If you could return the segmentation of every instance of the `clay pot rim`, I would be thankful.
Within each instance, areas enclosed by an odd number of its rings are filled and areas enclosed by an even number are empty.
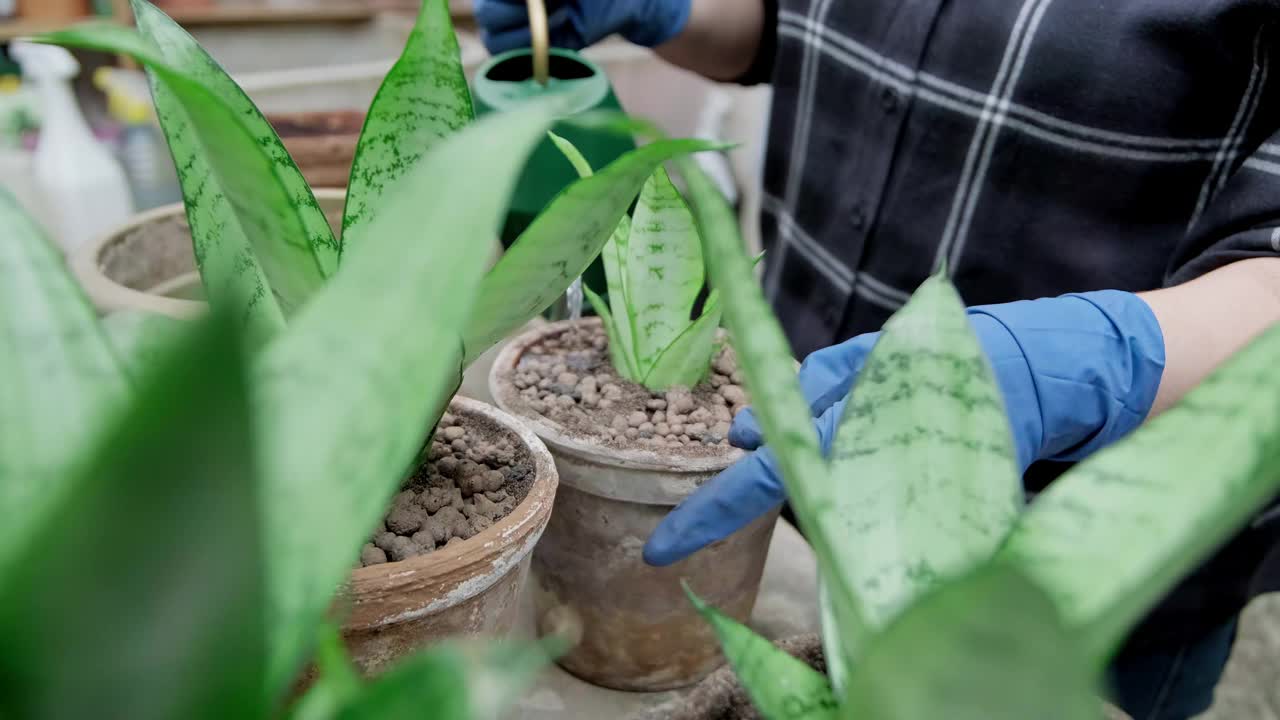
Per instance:
[[[124,285],[107,276],[103,270],[102,256],[112,247],[143,226],[178,216],[185,216],[185,204],[178,202],[149,210],[136,215],[123,225],[112,230],[97,240],[77,249],[70,259],[70,265],[73,273],[95,305],[104,302],[108,307],[101,308],[103,312],[138,310],[160,314],[180,319],[194,318],[206,312],[209,306],[205,301],[186,300],[150,294]],[[318,188],[313,191],[317,201],[345,202],[346,188]]]
[[[497,357],[491,370],[489,382],[491,394],[499,407],[532,427],[537,436],[557,451],[575,455],[587,461],[610,466],[657,471],[682,475],[705,475],[718,473],[747,454],[743,450],[731,447],[719,454],[699,457],[639,448],[616,448],[588,441],[568,435],[542,415],[523,411],[511,375],[525,351],[532,345],[548,337],[562,333],[571,328],[571,321],[564,320],[528,330],[512,339]],[[602,321],[596,316],[578,321],[589,327],[599,326]]]
[[[401,623],[460,603],[488,589],[532,552],[551,515],[559,477],[552,455],[543,442],[517,418],[502,410],[477,400],[458,396],[450,403],[450,413],[478,416],[496,424],[516,436],[532,456],[535,476],[526,497],[506,516],[472,538],[408,560],[358,568],[352,572],[342,592],[356,600],[351,615],[343,626],[347,629],[365,629]],[[405,609],[404,602],[408,598],[424,595],[419,590],[437,585],[457,587],[440,598],[435,592],[425,594],[432,599],[421,607]],[[459,584],[452,582],[461,575],[475,577]]]

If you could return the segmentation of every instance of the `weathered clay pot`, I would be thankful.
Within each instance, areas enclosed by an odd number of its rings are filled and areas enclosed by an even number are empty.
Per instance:
[[[356,569],[339,596],[338,604],[350,612],[341,632],[355,662],[364,672],[375,673],[402,656],[444,638],[479,635],[497,637],[510,632],[516,620],[519,599],[528,574],[531,553],[547,525],[557,491],[558,475],[553,459],[543,443],[519,421],[494,407],[467,398],[455,398],[449,410],[465,422],[488,425],[507,434],[532,457],[536,475],[525,499],[507,516],[472,538],[408,560]]]
[[[266,118],[274,127],[310,185],[316,188],[338,188],[347,186],[356,149],[365,119],[364,113],[353,110],[270,114]]]
[[[742,456],[740,451],[729,449],[717,456],[687,457],[639,449],[619,450],[575,437],[543,417],[526,410],[510,378],[525,350],[543,338],[569,330],[568,321],[538,327],[513,339],[496,360],[489,381],[495,403],[525,421],[548,446],[556,462],[562,483],[547,533],[534,555],[535,600],[540,632],[551,632],[565,608],[581,623],[582,641],[558,661],[567,671],[594,684],[623,690],[655,691],[692,685],[724,663],[710,626],[696,612],[680,587],[682,578],[705,600],[743,622],[751,615],[777,514],[761,518],[730,538],[668,568],[646,566],[641,555],[644,542],[665,515],[704,482]]]
[[[191,237],[183,205],[174,204],[139,214],[127,224],[94,243],[84,246],[71,259],[71,269],[101,314],[124,310],[133,310],[186,318],[197,316],[206,310],[200,278],[196,269]],[[345,199],[345,190],[322,189],[314,192],[335,231],[340,228]]]

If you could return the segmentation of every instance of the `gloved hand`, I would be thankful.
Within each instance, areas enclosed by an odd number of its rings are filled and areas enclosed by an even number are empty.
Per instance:
[[[1154,402],[1164,367],[1164,341],[1158,322],[1145,302],[1129,292],[1104,291],[1039,300],[969,308],[968,315],[1004,397],[1020,471],[1038,460],[1078,460],[1124,436],[1144,420]],[[733,445],[755,451],[702,487],[665,518],[644,546],[645,561],[653,565],[667,566],[734,532],[783,501],[785,494],[772,451],[760,447],[763,440],[752,410],[745,410],[734,419],[729,438]],[[871,333],[814,353],[804,361],[798,378],[815,417],[823,453],[828,452],[850,390],[879,334]]]
[[[577,50],[589,46],[616,32],[637,45],[653,47],[672,39],[684,29],[689,19],[692,0],[548,0],[549,33],[551,46]],[[526,3],[522,0],[474,0],[474,14],[481,28],[481,38],[487,49],[495,54],[516,48],[530,47],[531,41]]]

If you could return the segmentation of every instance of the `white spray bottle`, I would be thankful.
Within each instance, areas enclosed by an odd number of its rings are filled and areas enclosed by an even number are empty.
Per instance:
[[[10,54],[20,64],[24,77],[34,86],[41,105],[42,126],[34,160],[36,182],[55,223],[49,230],[66,253],[71,253],[124,223],[135,212],[124,171],[108,148],[99,142],[92,133],[76,101],[71,84],[80,71],[80,65],[69,52],[60,47],[15,41]]]

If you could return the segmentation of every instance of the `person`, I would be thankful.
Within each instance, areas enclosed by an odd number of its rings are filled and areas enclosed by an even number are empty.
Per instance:
[[[803,365],[799,377],[825,443],[881,324],[935,268],[946,265],[963,297],[1004,396],[1028,490],[1034,493],[1069,464],[1113,442],[1174,403],[1232,353],[1280,318],[1280,88],[1272,66],[1280,4],[1250,0],[1119,0],[1109,3],[1020,0],[575,0],[550,4],[551,43],[580,49],[615,33],[713,80],[772,84],[773,98],[764,173],[765,288]],[[1207,707],[1235,637],[1235,621],[1278,531],[1268,512],[1184,583],[1134,633],[1112,664],[1114,698],[1137,720],[1186,719]],[[749,411],[735,419],[731,440],[755,452],[695,493],[663,522],[644,549],[647,561],[664,566],[728,535],[785,499],[775,466]],[[529,45],[526,12],[522,0],[475,0],[475,14],[491,52]]]

